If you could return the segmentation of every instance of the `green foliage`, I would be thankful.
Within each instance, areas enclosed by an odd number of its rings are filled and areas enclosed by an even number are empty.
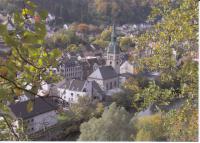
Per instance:
[[[98,104],[97,102],[96,109],[96,114],[97,116],[101,116],[104,110],[104,106],[103,103],[99,102]]]
[[[175,98],[175,93],[174,95],[173,89],[161,89],[158,85],[157,86],[153,80],[152,82],[150,82],[148,87],[143,89],[138,93],[134,95],[133,100],[134,100],[133,105],[135,107],[139,106],[136,104],[135,103],[139,102],[137,101],[142,101],[141,105],[138,108],[141,110],[145,109],[151,105],[154,104],[159,105],[157,106],[163,105],[167,105],[169,104],[171,100]]]
[[[82,124],[81,125],[81,129],[80,127],[81,134],[79,138],[79,141],[129,141],[130,139],[130,135],[133,130],[129,124],[130,120],[130,116],[128,112],[122,107],[117,107],[116,103],[114,103],[110,105],[108,109],[105,109],[103,113],[101,118],[93,118],[89,120],[89,121]]]
[[[103,48],[106,48],[109,44],[109,42],[108,41],[104,41],[101,39],[96,39],[96,40],[91,43],[94,44],[95,44]]]
[[[166,116],[164,125],[165,127],[165,133],[164,133],[169,141],[197,141],[197,112],[198,95],[198,77],[198,62],[194,61],[195,57],[193,53],[197,52],[198,48],[197,44],[198,22],[198,2],[191,0],[182,0],[172,1],[168,0],[164,1],[156,0],[153,4],[153,11],[150,20],[154,20],[160,17],[161,21],[156,21],[155,25],[151,29],[136,39],[137,47],[136,52],[140,53],[146,50],[153,50],[153,55],[146,55],[142,57],[138,57],[142,68],[151,71],[156,71],[160,72],[160,79],[159,84],[155,84],[155,82],[150,83],[148,86],[141,90],[139,89],[137,94],[133,96],[133,106],[141,109],[141,110],[145,109],[150,105],[154,103],[157,105],[167,105],[171,101],[180,98],[184,98],[188,100],[188,105],[184,104],[181,110],[171,111],[163,115]],[[146,133],[148,140],[152,139],[150,133]],[[141,131],[138,136],[139,139],[144,132]],[[173,48],[176,52],[176,58],[173,52]],[[193,125],[189,124],[193,122]]]
[[[128,37],[122,37],[121,39],[120,37],[119,45],[121,49],[126,51],[128,48],[133,48],[135,46],[132,40],[132,38]]]
[[[129,92],[127,91],[128,92],[117,93],[113,95],[112,94],[112,99],[114,103],[115,101],[118,106],[122,106],[123,107],[127,110],[131,109],[131,97]]]
[[[92,44],[98,45],[99,46],[103,48],[106,48],[108,46],[111,39],[111,30],[112,32],[111,28],[107,29],[106,28],[103,32],[102,30],[102,33],[95,38],[97,39],[93,41]]]
[[[134,122],[135,126],[135,127],[137,131],[135,139],[135,141],[161,141],[165,139],[164,132],[164,130],[162,126],[162,121],[161,114],[154,114],[156,115],[144,116],[140,117]]]
[[[170,111],[170,112],[165,114],[164,119],[164,123],[163,123],[166,134],[169,141],[189,141],[194,142],[198,141],[198,110],[193,104],[192,106],[190,102],[186,102],[180,109]]]
[[[116,22],[121,24],[126,23],[140,23],[144,22],[147,18],[147,17],[150,12],[150,1],[142,1],[138,0],[134,1],[130,0],[108,0],[110,1],[104,0],[57,0],[59,1],[51,0],[32,0],[35,2],[43,9],[46,9],[51,13],[55,14],[56,18],[56,24],[71,23],[76,22],[83,23],[87,23],[100,25],[103,23],[107,23],[111,24],[111,18],[115,19]]]
[[[75,103],[71,105],[71,110],[74,114],[76,118],[81,119],[87,120],[92,117],[94,116],[95,110],[95,104],[92,103],[91,98],[87,97],[79,97],[78,102],[79,103]]]
[[[26,19],[22,13],[18,12],[14,13],[14,23],[15,29],[9,32],[6,25],[0,25],[0,35],[6,44],[10,47],[12,52],[6,59],[1,61],[0,65],[0,97],[1,101],[0,103],[0,107],[2,111],[9,112],[5,106],[8,101],[12,103],[15,95],[19,96],[24,93],[28,93],[32,96],[36,96],[37,92],[41,85],[42,81],[48,81],[54,82],[59,78],[56,76],[51,76],[51,69],[57,66],[58,61],[57,61],[61,54],[59,50],[55,49],[47,52],[44,45],[44,41],[46,34],[46,30],[45,21],[47,14],[44,12],[40,11],[41,17],[40,15],[41,20],[35,23],[33,23],[30,19]],[[34,4],[28,0],[26,0],[26,5],[30,8],[27,11],[29,15],[34,16],[36,8]],[[30,113],[33,109],[33,103],[29,102],[27,105],[27,109]],[[27,89],[28,84],[32,88]],[[28,26],[30,28],[25,28]]]
[[[77,44],[79,43],[79,39],[76,35],[74,30],[71,29],[67,30],[59,29],[61,30],[59,30],[56,32],[50,37],[46,38],[46,46],[51,49],[54,49],[56,47],[62,49],[64,49],[71,44]]]
[[[101,33],[100,38],[105,41],[110,41],[111,39],[111,35],[112,29],[110,28],[105,30]]]
[[[71,52],[76,52],[80,51],[80,47],[76,46],[78,45],[72,44],[68,46],[66,50],[66,51]]]

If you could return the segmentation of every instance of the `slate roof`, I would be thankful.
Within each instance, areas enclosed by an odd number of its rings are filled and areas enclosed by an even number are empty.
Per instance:
[[[69,88],[70,84],[70,81],[68,80],[63,80],[59,82],[56,84],[57,89],[58,88]]]
[[[56,87],[59,88],[66,89],[74,91],[82,91],[82,90],[84,86],[86,81],[79,80],[73,79],[71,80],[64,80],[56,84]]]
[[[27,110],[27,105],[29,101],[20,102],[13,104],[9,105],[10,108],[14,115],[18,118],[27,119],[41,114],[46,113],[50,111],[56,110],[58,108],[58,104],[51,98],[41,98],[37,97],[39,98],[35,98],[33,106],[33,111],[29,112]]]
[[[96,79],[100,79],[104,80],[113,78],[118,76],[118,75],[115,70],[114,70],[112,66],[104,66],[100,67],[92,73],[89,77],[90,78]]]
[[[130,73],[123,73],[119,75],[122,77],[127,77],[125,78],[134,77],[134,75]]]
[[[77,80],[72,80],[72,81],[69,87],[69,90],[76,91],[82,91],[83,88],[85,84],[85,81]]]
[[[96,81],[92,81],[92,88],[96,90],[96,91],[102,95],[104,95],[104,93],[97,83]]]
[[[70,59],[65,62],[62,63],[66,66],[64,67],[70,67],[79,66],[80,64],[80,62],[76,59],[70,58],[72,59]]]

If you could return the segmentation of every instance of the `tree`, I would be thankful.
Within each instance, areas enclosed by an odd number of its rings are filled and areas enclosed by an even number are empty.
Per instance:
[[[68,46],[66,50],[66,51],[71,52],[78,52],[80,49],[80,47],[76,46],[78,45],[72,44]]]
[[[71,105],[71,110],[74,114],[77,119],[82,119],[87,120],[94,116],[95,110],[95,105],[92,101],[90,97],[85,96],[83,97],[79,97],[78,102],[79,103],[75,103]]]
[[[160,104],[169,103],[173,100],[184,98],[189,103],[187,107],[185,103],[182,110],[176,110],[174,114],[170,114],[169,119],[165,123],[169,129],[169,140],[178,141],[183,140],[185,141],[196,140],[197,136],[197,129],[196,125],[197,121],[196,111],[198,107],[198,89],[197,85],[198,80],[197,75],[198,77],[198,62],[195,61],[193,53],[197,52],[198,46],[197,42],[198,24],[198,2],[190,0],[162,1],[156,0],[154,2],[152,14],[150,18],[155,24],[151,29],[151,30],[139,36],[137,40],[137,49],[140,51],[149,49],[152,50],[153,54],[148,56],[144,56],[140,58],[140,64],[146,69],[150,71],[156,71],[160,72],[160,84],[152,83],[141,92],[138,93],[136,97],[132,97],[137,100],[141,99],[140,101],[141,103],[139,107],[144,108],[148,106],[153,103]],[[189,127],[189,123],[195,122],[195,125]],[[174,55],[174,49],[176,52],[178,56]],[[188,112],[192,113],[188,117]],[[178,132],[179,128],[182,132]],[[175,124],[176,121],[178,125]],[[146,104],[147,106],[143,106]]]
[[[106,29],[101,33],[100,38],[105,41],[110,41],[111,39],[111,34],[112,30],[111,27],[108,29]]]
[[[112,94],[112,99],[114,103],[115,101],[117,105],[120,106],[124,107],[128,112],[130,110],[132,106],[131,105],[131,97],[130,92],[126,91],[127,92],[117,93],[113,95]]]
[[[194,142],[198,141],[198,109],[194,107],[187,103],[186,103],[179,109],[170,111],[170,112],[165,114],[163,118],[164,118],[164,120],[163,125],[166,132],[167,139],[170,141],[189,141]]]
[[[34,17],[36,5],[30,1],[26,0],[26,6],[30,8],[24,13],[18,12],[14,13],[14,30],[10,31],[7,30],[7,25],[0,25],[0,34],[5,42],[11,49],[12,53],[6,59],[2,59],[0,65],[0,97],[1,103],[0,101],[1,114],[5,117],[4,113],[8,114],[10,110],[8,109],[7,102],[13,102],[15,96],[20,96],[25,92],[30,94],[31,96],[35,97],[39,88],[42,84],[42,81],[49,81],[54,82],[59,78],[56,76],[52,76],[51,68],[56,67],[58,62],[57,60],[60,55],[60,51],[57,49],[47,52],[44,46],[44,39],[46,35],[46,31],[45,22],[47,15],[47,13],[43,11],[39,11],[40,18],[41,18],[40,22],[34,23],[27,17]],[[31,100],[27,105],[27,110],[31,112],[33,104]],[[16,140],[19,140],[19,136],[15,134],[11,125],[9,127],[12,133]],[[8,125],[13,121],[13,117],[8,117],[3,119],[8,121]],[[27,85],[31,87],[30,89],[27,89]],[[49,70],[49,72],[46,71]]]
[[[131,38],[129,37],[124,37],[120,38],[119,44],[121,49],[125,50],[125,51],[129,48],[134,48],[134,43],[133,43]]]
[[[135,132],[137,132],[135,137],[135,141],[162,141],[166,140],[165,138],[164,129],[162,123],[162,121],[161,114],[154,114],[156,115],[144,116],[140,117],[136,119],[135,124],[134,124],[137,131]]]
[[[86,24],[82,23],[77,26],[77,31],[83,33],[87,33],[89,30],[89,26]]]
[[[80,128],[81,134],[79,138],[79,141],[129,141],[130,139],[130,135],[133,130],[129,124],[131,118],[130,117],[129,113],[122,107],[117,107],[116,103],[114,103],[110,105],[108,109],[105,109],[103,113],[101,118],[93,118],[89,120],[89,121],[82,124]]]

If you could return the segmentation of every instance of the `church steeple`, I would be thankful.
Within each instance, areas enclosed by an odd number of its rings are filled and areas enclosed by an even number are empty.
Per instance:
[[[112,29],[111,37],[111,41],[108,47],[107,48],[107,56],[106,65],[111,66],[112,66],[119,75],[120,71],[120,51],[119,47],[117,43],[117,38],[115,24],[113,24]]]
[[[114,23],[112,27],[111,41],[108,47],[107,51],[108,53],[112,53],[115,54],[113,53],[119,54],[120,50],[118,46],[117,41],[116,28]]]
[[[115,24],[113,24],[112,28],[111,41],[112,43],[116,42],[117,37],[116,36],[116,31]]]

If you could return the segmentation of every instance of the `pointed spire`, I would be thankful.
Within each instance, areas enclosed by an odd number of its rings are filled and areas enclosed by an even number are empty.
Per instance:
[[[116,41],[116,31],[115,24],[113,24],[112,28],[111,41],[112,43]]]
[[[117,42],[117,38],[115,24],[113,24],[112,29],[111,37],[111,41],[107,49],[108,54],[109,53],[118,54],[120,52]]]

